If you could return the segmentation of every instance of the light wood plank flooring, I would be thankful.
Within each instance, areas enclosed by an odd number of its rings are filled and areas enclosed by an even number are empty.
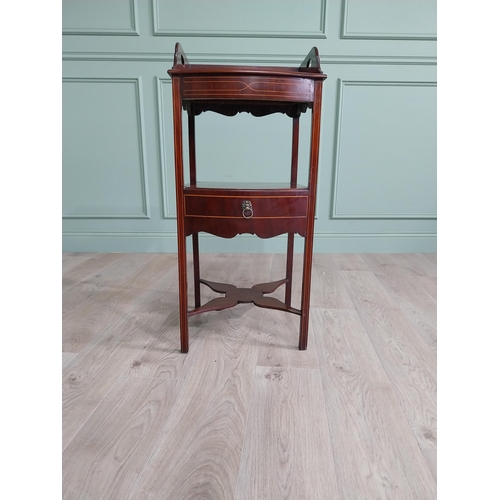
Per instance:
[[[427,254],[316,254],[314,259],[308,351],[298,351],[298,316],[246,305],[190,318],[190,353],[179,352],[177,296],[177,260],[174,254],[119,254],[63,253],[63,358],[63,499],[248,500],[345,500],[398,499],[427,500],[436,499],[436,256]],[[201,277],[246,286],[285,277],[285,256],[264,254],[252,255],[203,254],[201,258]],[[299,307],[302,255],[296,255],[292,306]],[[202,288],[202,302],[218,295],[206,288]],[[284,286],[274,293],[279,299],[284,297]],[[195,302],[190,289],[190,307]]]

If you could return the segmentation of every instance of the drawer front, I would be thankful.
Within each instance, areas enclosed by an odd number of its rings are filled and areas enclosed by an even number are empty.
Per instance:
[[[254,219],[305,218],[307,215],[307,196],[250,196],[246,198],[241,196],[216,196],[186,195],[185,198],[186,217],[193,217],[220,218],[244,219]]]
[[[304,78],[277,78],[254,76],[187,76],[183,78],[182,91],[183,99],[240,99],[303,102],[312,102],[314,95],[314,82]]]

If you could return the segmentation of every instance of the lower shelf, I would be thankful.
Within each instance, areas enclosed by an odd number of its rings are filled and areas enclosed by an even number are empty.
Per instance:
[[[205,312],[214,311],[219,311],[236,306],[240,303],[253,303],[259,307],[278,310],[295,314],[300,315],[302,314],[300,310],[287,305],[278,299],[271,297],[265,297],[264,295],[274,292],[280,286],[287,283],[290,280],[286,279],[268,283],[263,283],[255,285],[250,288],[239,288],[230,284],[218,283],[200,279],[200,283],[202,283],[217,293],[224,293],[225,296],[211,300],[202,306],[187,312],[189,317]]]

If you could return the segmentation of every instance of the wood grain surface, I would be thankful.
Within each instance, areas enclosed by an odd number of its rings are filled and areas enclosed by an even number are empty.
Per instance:
[[[129,306],[134,304],[140,294],[146,292],[153,281],[172,268],[175,261],[159,254],[152,259],[148,256],[145,263],[137,268],[134,273],[112,284],[104,290],[97,290],[91,293],[92,297],[88,297],[83,307],[66,314],[63,320],[63,349],[72,352],[78,352],[90,342],[99,332],[123,318]],[[137,256],[129,258],[135,261]]]
[[[436,421],[436,354],[422,338],[405,313],[390,296],[378,279],[370,272],[348,272],[340,271],[341,275],[350,294],[362,323],[382,364],[397,398],[421,448],[435,448],[437,440]]]
[[[378,279],[394,300],[405,313],[424,340],[433,350],[437,350],[437,332],[436,328],[437,318],[437,306],[436,299],[421,286],[421,282],[416,281],[419,277],[407,277],[399,273],[399,268],[394,268],[389,275],[379,275]],[[420,277],[420,280],[425,279],[425,277]]]
[[[92,500],[195,499],[351,500],[392,499],[432,500],[436,499],[436,258],[421,254],[319,254],[314,256],[308,350],[298,351],[298,316],[242,304],[225,311],[200,314],[189,319],[190,351],[180,354],[177,270],[175,254],[65,254],[63,258],[64,308],[63,329],[63,498]],[[244,287],[285,277],[284,255],[200,254],[200,275],[209,281],[228,282]],[[302,254],[296,253],[292,302],[300,290]],[[192,258],[188,256],[188,304],[194,307]],[[201,287],[201,303],[221,295]],[[283,286],[271,295],[283,300]],[[303,245],[298,237],[296,249]]]
[[[82,281],[89,276],[94,274],[122,257],[124,255],[117,253],[111,253],[109,254],[104,253],[100,254],[95,254],[84,260],[79,265],[72,267],[67,271],[63,273],[62,280],[62,291],[64,292]]]
[[[276,368],[257,367],[255,374],[255,390],[249,414],[242,454],[235,498],[239,500],[256,499],[269,500],[290,498],[317,499],[339,498],[336,473],[330,440],[324,438],[329,435],[323,390],[320,374],[317,369]]]
[[[121,280],[129,276],[135,271],[148,263],[151,259],[155,257],[155,253],[145,255],[132,255],[124,259],[118,259],[102,269],[84,279],[80,282],[64,292],[62,304],[63,306],[63,318],[67,320],[78,311],[96,301],[102,302],[111,293]]]
[[[62,366],[64,369],[64,366],[70,362],[73,358],[77,356],[77,353],[62,352]]]
[[[246,306],[221,312],[218,316],[212,315],[209,322],[205,323],[203,348],[191,362],[196,369],[185,368],[191,373],[172,410],[168,425],[158,441],[147,469],[139,481],[139,485],[132,498],[143,499],[185,499],[189,498],[232,499],[234,495],[243,440],[254,382],[254,376],[257,354],[257,345],[253,334],[259,329],[260,312],[255,308],[246,311]]]
[[[162,300],[165,288],[172,282],[176,273],[175,267],[163,273],[151,275],[150,290],[131,299],[127,307],[121,307],[117,313],[112,312],[113,321],[104,321],[102,328],[95,327],[95,336],[63,370],[63,394],[62,405],[63,427],[63,449],[70,442],[110,389],[122,374],[127,372],[138,352],[154,341],[155,335],[159,335],[163,330],[162,326],[165,321],[165,311],[169,309]],[[63,339],[65,333],[63,324]]]
[[[403,499],[434,498],[436,493],[435,482],[400,406],[378,356],[356,312],[351,310],[337,310],[317,309],[313,311],[312,327],[318,341],[318,354],[321,370],[331,437],[341,494],[340,498],[356,500],[363,498],[399,498]]]
[[[305,351],[298,351],[297,344],[299,324],[299,318],[291,314],[284,314],[278,311],[267,310],[263,313],[261,330],[258,335],[259,351],[257,366],[270,367],[318,368],[318,361],[316,349],[316,342],[315,338],[309,338],[308,349]]]
[[[72,268],[82,263],[92,257],[92,253],[87,253],[81,252],[83,253],[67,253],[63,254],[62,259],[62,273],[66,273]]]
[[[63,453],[63,496],[67,498],[80,499],[99,498],[113,499],[126,498],[134,490],[137,480],[148,463],[152,449],[164,427],[183,382],[179,380],[164,380],[157,378],[140,378],[121,377],[111,389],[106,397]]]

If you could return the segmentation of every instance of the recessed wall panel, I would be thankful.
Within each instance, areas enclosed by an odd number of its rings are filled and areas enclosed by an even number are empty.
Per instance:
[[[63,0],[62,5],[62,18],[63,34],[104,35],[138,35],[137,28],[136,9],[135,0]]]
[[[431,82],[347,82],[341,82],[337,129],[337,143],[333,205],[333,218],[436,218],[436,85]]]
[[[141,109],[140,83],[139,79],[69,78],[63,80],[63,215],[67,218],[144,218],[148,217],[146,170]]]
[[[153,0],[154,12],[154,35],[253,37],[275,37],[292,38],[296,37],[315,38],[325,38],[325,22],[326,0],[311,0],[306,2],[302,0],[275,0],[271,1],[261,0],[214,0],[210,1],[190,0],[184,0],[173,5],[170,0]]]
[[[437,21],[437,0],[344,0],[342,38],[394,39],[436,39]]]

